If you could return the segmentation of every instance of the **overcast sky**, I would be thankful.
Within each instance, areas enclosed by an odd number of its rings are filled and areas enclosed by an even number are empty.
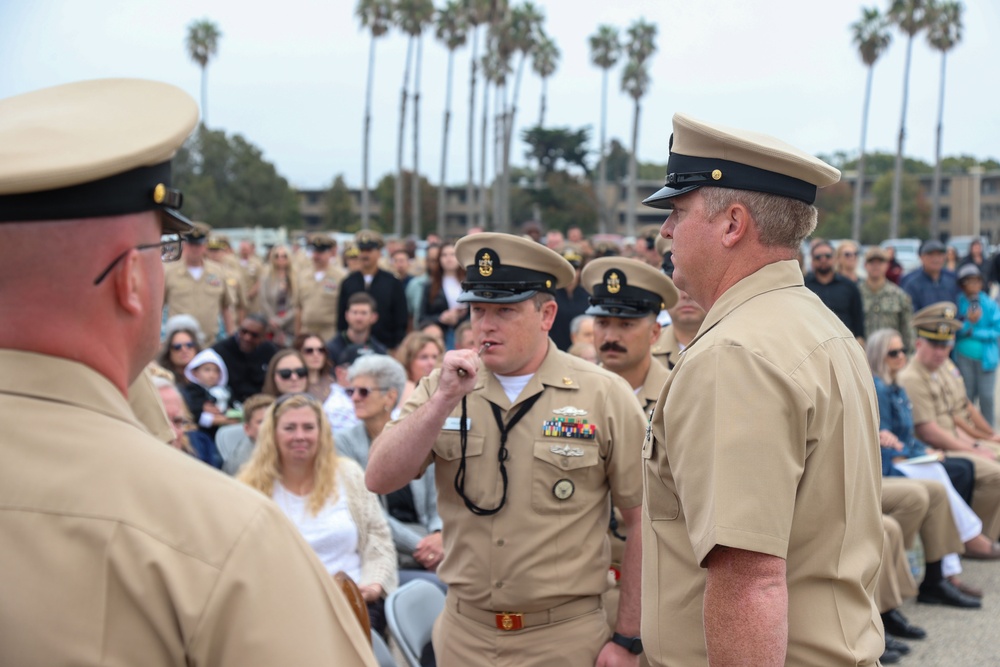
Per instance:
[[[208,126],[241,134],[258,146],[296,188],[324,188],[340,173],[352,187],[360,187],[364,100],[370,36],[361,30],[354,16],[355,0],[285,0],[267,4],[225,0],[0,0],[0,98],[65,82],[101,77],[142,77],[172,82],[200,100],[200,70],[185,51],[186,26],[194,19],[209,18],[223,31],[218,55],[208,68]],[[666,162],[671,115],[679,110],[707,120],[770,133],[813,153],[858,152],[866,71],[851,41],[850,24],[860,16],[862,4],[853,1],[729,0],[678,2],[671,0],[535,0],[546,14],[545,28],[562,52],[559,68],[550,81],[546,126],[593,127],[593,149],[598,148],[601,71],[590,64],[588,38],[602,22],[624,27],[640,16],[659,25],[658,50],[651,62],[652,89],[643,101],[638,153],[641,160]],[[968,155],[1000,158],[1000,88],[996,71],[1000,58],[1000,4],[994,0],[966,0],[963,40],[948,56],[943,153]],[[395,30],[377,42],[370,181],[395,170],[399,103],[407,41]],[[933,162],[941,54],[930,49],[923,35],[914,40],[905,154]],[[902,102],[905,36],[894,30],[892,46],[875,67],[867,149],[894,152]],[[424,39],[420,123],[420,170],[436,183],[440,164],[447,52],[428,32]],[[467,151],[469,51],[467,47],[456,51],[447,182],[465,183]],[[620,66],[609,80],[608,135],[629,144],[633,103],[619,90]],[[541,84],[527,69],[520,91],[517,129],[537,124]],[[406,168],[412,168],[412,105],[407,113]],[[514,162],[523,162],[523,144],[514,146]],[[477,95],[476,137],[481,113],[481,86]]]

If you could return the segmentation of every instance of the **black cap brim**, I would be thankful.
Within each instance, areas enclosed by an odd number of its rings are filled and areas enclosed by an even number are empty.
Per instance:
[[[520,292],[511,292],[503,290],[485,290],[474,290],[464,291],[460,293],[457,299],[458,303],[489,303],[504,304],[519,303],[527,300],[539,293],[539,290],[531,290]]]
[[[178,211],[176,209],[162,208],[158,209],[161,214],[161,224],[163,233],[175,233],[184,234],[190,232],[194,227],[193,223]]]
[[[702,186],[700,183],[696,185],[689,185],[679,188],[675,188],[668,185],[663,187],[655,193],[642,201],[642,204],[651,208],[660,209],[669,209],[673,208],[669,201],[670,199],[690,192]]]
[[[598,305],[592,305],[587,308],[584,314],[596,317],[611,317],[629,319],[636,319],[645,317],[655,314],[648,310],[642,310],[627,306],[610,306],[607,304],[600,304]]]

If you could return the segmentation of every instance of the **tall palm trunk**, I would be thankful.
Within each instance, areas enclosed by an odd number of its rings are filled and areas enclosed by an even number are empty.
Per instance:
[[[608,233],[608,207],[606,197],[607,184],[606,165],[606,128],[607,106],[607,89],[609,68],[604,68],[602,78],[600,146],[600,161],[598,173],[598,189],[597,194],[599,233],[604,234]]]
[[[489,114],[489,98],[490,84],[488,80],[484,80],[483,93],[483,112],[481,128],[480,178],[479,182],[478,205],[479,215],[478,226],[487,229],[486,188],[486,172],[488,140]]]
[[[890,217],[889,239],[898,238],[900,218],[901,198],[901,187],[903,172],[903,154],[905,139],[905,128],[908,99],[908,85],[912,51],[913,35],[908,38],[904,74],[904,81],[902,111],[895,162]]]
[[[411,234],[416,238],[421,238],[421,202],[419,156],[419,118],[420,82],[422,51],[422,35],[416,37],[417,48],[416,65],[414,74],[413,141],[413,173],[411,183]]]
[[[375,36],[371,40],[370,48],[364,125],[363,150],[361,212],[361,229],[368,229],[370,224],[369,162],[370,146],[371,112],[371,105],[375,56]]]
[[[863,191],[865,186],[866,138],[873,73],[874,67],[869,65],[866,81],[866,88],[863,107],[863,111],[857,181],[854,193],[852,228],[852,239],[856,242],[860,242],[862,219],[861,212]]]
[[[942,50],[940,79],[939,102],[938,119],[936,129],[935,162],[932,185],[932,207],[930,227],[931,231],[930,238],[937,238],[939,233],[940,213],[940,208],[941,158],[941,148],[943,129],[943,110],[945,95],[946,52]]]
[[[207,127],[207,65],[203,65],[201,68],[201,121],[203,125]]]
[[[466,202],[466,228],[473,226],[474,213],[476,209],[474,179],[474,136],[475,114],[475,99],[477,79],[477,66],[478,30],[477,26],[471,26],[472,40],[470,71],[469,111],[468,134]]]
[[[522,52],[519,61],[515,77],[513,92],[510,102],[509,112],[505,115],[503,127],[502,164],[501,201],[500,215],[501,215],[500,227],[501,231],[509,232],[511,228],[510,209],[510,155],[519,94],[520,85],[526,54]]]
[[[626,221],[626,235],[634,238],[636,234],[637,206],[637,151],[640,113],[640,103],[638,99],[635,102],[632,138],[632,147],[629,165],[628,194],[628,205]]]
[[[542,86],[538,127],[540,129],[544,128],[544,123],[547,104],[547,77],[542,77]],[[539,159],[537,164],[534,184],[536,197],[542,186],[541,160]],[[532,208],[534,220],[540,224],[543,224],[542,216],[540,207],[536,201]]]
[[[494,174],[492,191],[493,195],[493,225],[495,230],[501,232],[509,232],[509,228],[505,224],[503,216],[503,185],[504,171],[503,167],[504,161],[504,133],[506,125],[507,94],[506,83],[498,86],[494,99],[495,112],[494,133]]]
[[[410,37],[407,50],[407,54],[401,98],[397,154],[397,174],[394,191],[394,234],[398,237],[402,236],[404,200],[403,167],[404,137],[407,99],[408,95],[407,88],[409,79],[413,42],[414,38]]]
[[[444,120],[440,175],[438,193],[437,233],[440,237],[445,235],[446,172],[448,143],[451,115],[452,78],[454,55],[454,49],[449,49],[446,91],[446,102]]]

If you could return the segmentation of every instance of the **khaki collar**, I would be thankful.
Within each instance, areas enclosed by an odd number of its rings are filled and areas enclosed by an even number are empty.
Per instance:
[[[146,432],[135,417],[126,399],[109,380],[94,370],[78,362],[42,354],[10,350],[0,350],[0,394],[48,401],[70,405],[92,412],[97,412],[133,425]]]
[[[732,312],[755,297],[768,292],[793,287],[804,287],[804,280],[798,262],[794,260],[784,260],[766,265],[729,288],[709,310],[701,327],[686,349],[692,347],[710,330]]]

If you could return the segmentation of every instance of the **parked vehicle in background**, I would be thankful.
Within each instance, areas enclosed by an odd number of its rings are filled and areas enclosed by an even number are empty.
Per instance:
[[[921,266],[919,256],[919,249],[922,242],[919,238],[899,238],[884,240],[880,245],[884,250],[890,247],[895,249],[895,259],[903,268],[904,273],[911,271]]]
[[[986,237],[970,235],[968,236],[954,236],[949,239],[947,245],[954,247],[958,255],[959,259],[963,258],[969,254],[969,248],[973,240],[979,238],[982,244],[985,258],[989,256],[990,245]]]

